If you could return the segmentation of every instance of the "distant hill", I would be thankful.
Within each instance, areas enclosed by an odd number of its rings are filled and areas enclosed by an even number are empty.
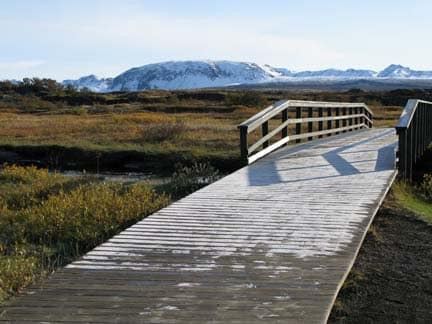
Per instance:
[[[285,68],[276,68],[269,65],[260,65],[255,63],[226,61],[172,61],[145,65],[130,69],[113,78],[104,78],[100,79],[93,75],[86,76],[75,80],[64,80],[63,85],[71,85],[78,89],[87,88],[95,92],[134,91],[153,89],[164,89],[169,90],[226,87],[289,88],[300,88],[305,87],[313,89],[317,88],[330,89],[337,87],[345,88],[349,86],[367,89],[393,89],[397,87],[417,88],[422,87],[430,88],[432,84],[432,71],[418,71],[399,65],[392,64],[383,70],[378,72],[370,70],[358,69],[349,69],[345,70],[329,69],[314,71],[303,71],[295,72]]]
[[[345,91],[355,89],[360,89],[366,91],[386,91],[400,89],[432,89],[432,79],[421,79],[371,78],[366,79],[324,79],[320,80],[314,79],[309,79],[271,82],[267,83],[247,84],[227,87],[233,89],[268,90],[318,90],[341,91]]]

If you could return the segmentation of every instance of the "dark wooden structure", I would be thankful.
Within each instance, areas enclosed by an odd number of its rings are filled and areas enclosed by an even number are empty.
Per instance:
[[[299,143],[304,139],[310,141],[316,138],[367,128],[371,128],[373,124],[373,112],[363,103],[341,103],[288,100],[281,100],[261,111],[238,126],[240,133],[240,138],[241,158],[248,164],[253,162],[292,141]],[[250,143],[249,134],[259,128],[261,128],[261,137],[254,143]],[[269,131],[270,122],[276,119],[281,122]],[[280,134],[280,140],[276,141],[270,145],[270,140]],[[294,134],[290,134],[289,125],[295,125]],[[306,124],[307,130],[303,135],[302,133],[302,124]]]
[[[413,166],[429,146],[432,140],[432,102],[415,99],[411,99],[407,103],[396,128],[399,139],[398,162],[398,168],[400,177],[405,180],[411,182],[413,173]]]

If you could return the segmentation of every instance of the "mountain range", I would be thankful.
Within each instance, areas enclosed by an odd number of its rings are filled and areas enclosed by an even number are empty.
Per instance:
[[[349,69],[345,70],[333,69],[314,71],[301,71],[297,72],[284,68],[276,68],[269,65],[260,65],[255,63],[226,61],[172,61],[145,65],[130,69],[113,78],[98,78],[94,75],[85,76],[75,80],[64,80],[63,84],[72,86],[79,89],[86,88],[95,92],[134,91],[152,89],[164,89],[168,90],[234,86],[244,85],[280,83],[292,83],[310,81],[328,82],[355,80],[432,80],[432,71],[417,71],[401,65],[393,64],[378,72],[370,70],[358,69]]]

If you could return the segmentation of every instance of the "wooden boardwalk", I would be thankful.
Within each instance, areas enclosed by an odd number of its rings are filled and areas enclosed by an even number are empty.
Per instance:
[[[352,265],[368,228],[395,176],[395,150],[397,138],[394,129],[372,129],[348,133],[280,150],[163,209],[126,230],[54,275],[42,285],[31,287],[26,293],[0,308],[0,321],[22,322],[174,323],[322,323],[326,321],[337,293]]]

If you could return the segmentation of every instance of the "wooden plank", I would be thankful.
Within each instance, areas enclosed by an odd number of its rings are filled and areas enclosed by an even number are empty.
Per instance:
[[[251,165],[243,168],[155,213],[122,232],[55,274],[45,282],[32,286],[19,297],[11,300],[0,307],[0,322],[156,323],[325,323],[337,293],[350,269],[366,232],[396,173],[394,151],[397,140],[392,129],[370,129],[336,136],[281,149]]]

